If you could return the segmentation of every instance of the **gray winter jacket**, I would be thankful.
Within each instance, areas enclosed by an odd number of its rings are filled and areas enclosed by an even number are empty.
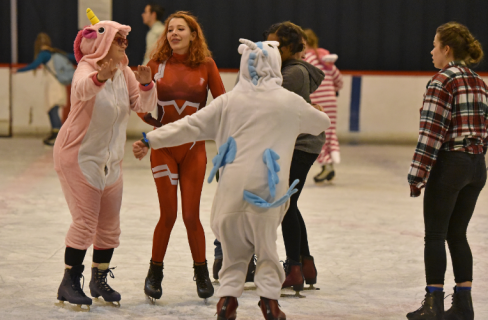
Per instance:
[[[283,62],[281,71],[283,78],[283,82],[282,86],[286,89],[295,93],[301,96],[309,103],[311,103],[310,94],[316,90],[323,80],[325,76],[321,70],[310,64],[302,60],[291,59]],[[302,134],[298,136],[295,146],[295,149],[314,154],[319,154],[323,145],[325,142],[325,132],[323,132],[317,136],[315,136],[308,134]]]

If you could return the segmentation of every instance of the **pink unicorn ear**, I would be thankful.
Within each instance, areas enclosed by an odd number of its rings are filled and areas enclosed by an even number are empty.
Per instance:
[[[96,39],[97,37],[97,32],[95,30],[87,28],[83,30],[82,35],[84,38],[91,39]]]

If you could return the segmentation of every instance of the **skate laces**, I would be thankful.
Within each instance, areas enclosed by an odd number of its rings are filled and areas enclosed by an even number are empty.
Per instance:
[[[288,274],[288,271],[290,264],[287,259],[286,261],[281,260],[279,261],[283,264],[283,268],[286,274]]]
[[[85,278],[84,277],[82,273],[75,273],[71,274],[72,283],[72,287],[75,291],[83,293],[84,283]],[[83,283],[80,287],[80,281],[81,277],[83,279]]]
[[[204,266],[194,266],[195,274],[193,280],[197,282],[199,285],[200,286],[205,288],[207,287],[206,278],[206,265],[202,265]]]
[[[105,291],[110,292],[114,292],[114,290],[108,285],[107,280],[107,275],[111,274],[110,275],[111,278],[115,278],[113,272],[111,271],[117,267],[112,267],[114,268],[109,268],[105,270],[102,270],[98,269],[98,276],[100,285]]]

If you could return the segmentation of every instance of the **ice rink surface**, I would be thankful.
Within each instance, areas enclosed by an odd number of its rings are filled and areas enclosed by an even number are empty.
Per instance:
[[[63,275],[64,238],[71,220],[52,162],[52,148],[44,147],[39,138],[0,139],[0,319],[215,319],[216,297],[209,298],[208,306],[197,296],[193,276],[192,260],[182,219],[180,213],[172,234],[164,263],[163,297],[154,305],[150,304],[142,291],[151,255],[152,234],[159,217],[159,207],[148,158],[140,162],[134,159],[128,141],[124,163],[124,195],[121,214],[122,226],[121,246],[115,251],[113,262],[115,278],[108,281],[122,295],[121,308],[116,308],[95,299],[90,312],[78,312],[68,305],[64,307],[57,306],[56,293]],[[304,291],[305,299],[283,298],[279,302],[288,319],[405,319],[405,314],[418,308],[424,294],[422,198],[410,198],[406,177],[415,146],[342,145],[343,162],[336,170],[336,178],[333,184],[315,185],[311,177],[320,170],[316,164],[312,169],[300,199],[299,206],[307,225],[311,252],[317,262],[319,291]],[[481,195],[468,231],[468,236],[474,256],[474,280],[473,298],[476,319],[488,319],[488,194],[486,188]],[[201,220],[206,233],[207,257],[210,269],[213,263],[213,236],[209,224],[210,210],[216,182],[204,185],[201,204]],[[257,304],[259,298],[253,291],[246,291],[239,300],[238,319],[263,319]],[[85,293],[89,294],[88,287],[92,252],[89,248],[85,262]],[[452,269],[449,261],[446,277],[446,292],[452,293],[453,279]],[[214,144],[208,144],[208,168],[216,151]],[[278,241],[280,258],[286,258],[280,229]],[[448,308],[451,298],[444,300]]]

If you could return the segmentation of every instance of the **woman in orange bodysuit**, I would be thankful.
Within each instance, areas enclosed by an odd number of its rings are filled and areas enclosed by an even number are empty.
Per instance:
[[[158,193],[161,216],[154,232],[152,255],[149,271],[145,283],[145,292],[150,298],[159,299],[162,294],[163,262],[172,229],[177,218],[177,186],[179,181],[182,200],[182,211],[194,264],[194,276],[199,297],[207,298],[213,295],[214,290],[209,278],[205,250],[205,234],[199,218],[199,205],[206,167],[206,158],[205,143],[202,141],[174,147],[151,150],[151,166]],[[219,72],[208,48],[202,31],[195,17],[186,12],[177,12],[168,17],[165,23],[165,32],[158,41],[157,47],[148,65],[151,69],[157,85],[158,101],[157,112],[138,115],[146,122],[157,127],[173,122],[196,112],[205,106],[209,88],[214,98],[226,92],[225,91]]]

